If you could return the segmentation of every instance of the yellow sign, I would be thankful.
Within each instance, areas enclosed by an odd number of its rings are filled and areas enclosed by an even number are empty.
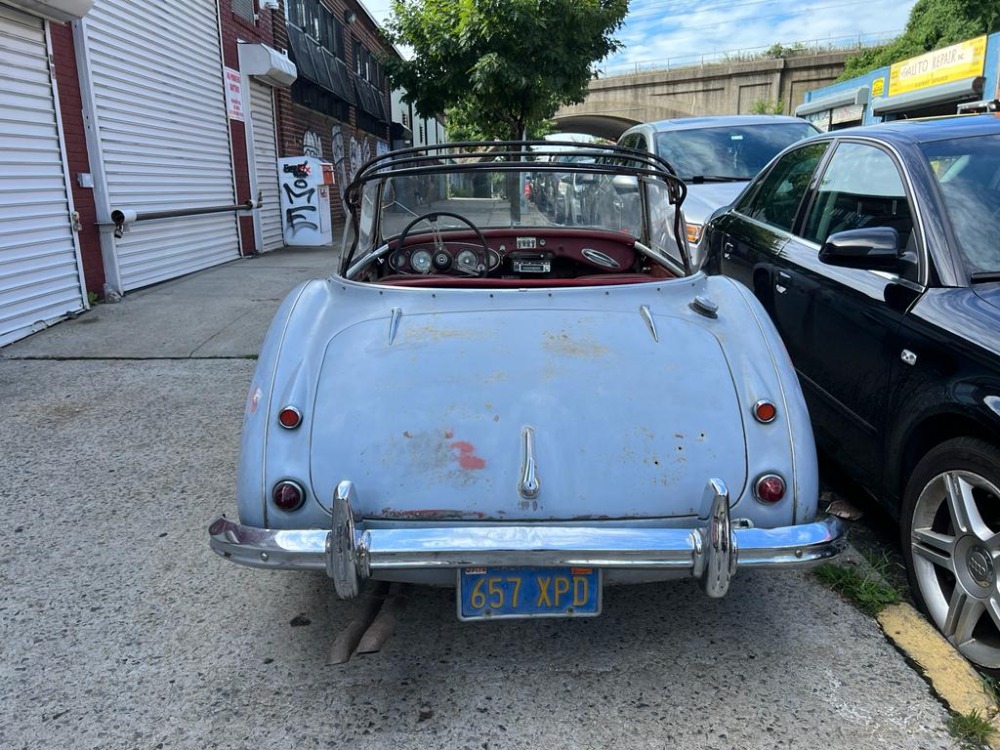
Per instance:
[[[885,78],[883,77],[872,80],[872,86],[871,93],[872,97],[879,97],[884,95],[885,91]]]
[[[890,69],[889,96],[893,96],[911,91],[982,75],[984,68],[987,36],[980,37],[918,56],[892,65]]]

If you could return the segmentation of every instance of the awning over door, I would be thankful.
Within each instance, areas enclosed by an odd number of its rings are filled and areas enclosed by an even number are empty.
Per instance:
[[[869,101],[869,90],[867,86],[861,86],[805,102],[797,106],[795,110],[795,115],[800,117],[841,107],[863,105]]]
[[[874,100],[871,107],[873,113],[880,114],[895,112],[946,103],[952,101],[958,102],[964,100],[978,98],[982,95],[985,79],[981,75],[964,79]]]
[[[84,17],[93,5],[93,0],[4,0],[9,4],[22,9],[30,13],[54,20],[64,22],[76,20]]]
[[[265,44],[239,43],[238,48],[239,67],[242,74],[250,76],[261,82],[270,86],[281,87],[288,87],[297,79],[297,70],[295,64],[287,57]]]

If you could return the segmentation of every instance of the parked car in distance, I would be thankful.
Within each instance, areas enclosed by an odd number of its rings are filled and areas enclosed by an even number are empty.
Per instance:
[[[520,161],[526,145],[517,144],[486,159],[445,145],[391,152],[363,165],[345,192],[351,218],[339,268],[332,276],[300,284],[281,304],[262,346],[246,405],[236,487],[237,520],[221,516],[209,526],[210,547],[231,561],[256,567],[327,571],[340,597],[354,598],[368,578],[456,587],[458,616],[463,619],[584,616],[600,613],[603,586],[686,577],[697,579],[710,597],[723,596],[740,568],[794,568],[837,555],[845,532],[837,518],[817,518],[818,472],[809,419],[795,373],[760,303],[740,283],[692,270],[679,211],[686,188],[657,156],[629,157],[614,146],[591,146],[614,158],[601,162]],[[517,196],[471,198],[473,184],[517,184],[522,171],[644,178],[636,199],[659,207],[637,225],[556,226],[533,206],[521,211]],[[431,178],[449,190],[429,206],[409,201],[409,181]],[[670,245],[652,246],[652,216],[669,216]]]
[[[1000,241],[1000,121],[993,114],[924,121],[903,121],[839,131],[810,139],[787,149],[749,185],[731,208],[712,218],[705,231],[709,249],[706,271],[736,278],[752,289],[778,327],[805,390],[819,446],[900,519],[903,549],[915,599],[949,640],[975,665],[1000,671]]]
[[[772,115],[736,115],[680,118],[641,124],[626,130],[618,140],[620,146],[655,154],[669,162],[688,187],[688,194],[684,207],[687,237],[693,248],[696,268],[704,258],[704,247],[701,241],[703,224],[716,209],[731,203],[747,184],[770,160],[788,145],[819,132],[811,123],[796,117]]]
[[[543,173],[540,180],[541,190],[535,202],[558,224],[569,224],[586,223],[582,211],[582,197],[587,184],[597,179],[594,174],[577,170],[568,171],[550,171]],[[580,151],[570,151],[554,153],[547,161],[556,166],[592,162],[597,158],[583,147]]]

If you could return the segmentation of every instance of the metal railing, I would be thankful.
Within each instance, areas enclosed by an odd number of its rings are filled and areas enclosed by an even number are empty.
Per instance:
[[[676,56],[652,60],[644,60],[625,63],[613,63],[598,68],[601,77],[633,75],[660,70],[667,70],[716,64],[823,53],[827,51],[841,51],[876,46],[887,43],[900,34],[902,30],[789,42],[727,50]],[[776,54],[767,54],[773,50]]]
[[[243,203],[203,207],[194,207],[153,211],[137,211],[129,209],[115,209],[111,211],[111,221],[115,227],[113,235],[117,238],[123,237],[126,226],[135,222],[203,215],[210,214],[252,210],[262,206],[262,193],[258,193],[258,197],[256,201],[249,199]]]

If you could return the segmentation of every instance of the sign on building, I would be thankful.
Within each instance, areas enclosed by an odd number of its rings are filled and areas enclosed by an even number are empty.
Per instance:
[[[928,87],[975,77],[983,74],[986,53],[987,37],[983,36],[902,61],[891,66],[888,93],[890,97]]]

